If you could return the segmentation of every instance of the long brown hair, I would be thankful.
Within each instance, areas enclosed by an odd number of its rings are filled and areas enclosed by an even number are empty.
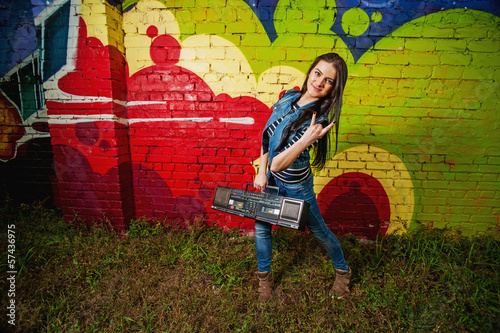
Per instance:
[[[335,138],[336,136],[335,152],[336,154],[338,142],[339,120],[342,106],[343,94],[347,79],[348,73],[347,66],[344,60],[336,53],[328,53],[317,57],[310,67],[306,75],[306,79],[303,84],[299,98],[307,91],[307,83],[311,72],[321,60],[331,63],[336,70],[336,74],[334,86],[329,95],[322,98],[309,108],[303,111],[295,121],[288,125],[284,132],[280,143],[276,151],[281,151],[287,144],[288,136],[302,125],[306,121],[312,118],[312,114],[316,112],[318,118],[326,114],[329,122],[335,121]],[[321,170],[325,165],[330,144],[328,133],[318,140],[315,157],[312,165]]]

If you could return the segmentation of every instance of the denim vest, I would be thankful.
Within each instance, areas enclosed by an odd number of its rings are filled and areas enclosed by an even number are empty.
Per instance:
[[[314,104],[313,102],[293,110],[292,104],[295,103],[300,96],[300,92],[296,90],[288,90],[285,94],[273,107],[272,113],[266,124],[262,137],[262,147],[264,152],[268,151],[268,165],[270,169],[273,158],[279,153],[276,149],[281,141],[282,136],[285,129],[290,123],[296,120],[301,112]],[[306,167],[310,164],[310,160],[309,149],[305,149],[297,158],[290,167],[290,169],[300,169]],[[295,131],[288,136],[288,143],[294,138],[296,134],[301,132],[309,127],[311,121],[307,120]],[[276,128],[273,135],[267,140],[266,136],[266,132],[270,125],[280,118],[284,118]],[[327,115],[315,119],[317,123],[327,120]]]

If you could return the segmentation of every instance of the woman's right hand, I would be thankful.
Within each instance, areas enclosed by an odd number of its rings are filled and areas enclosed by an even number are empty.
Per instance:
[[[268,174],[259,172],[256,176],[254,182],[254,186],[257,190],[264,191],[267,185],[268,185],[268,180],[267,175]]]

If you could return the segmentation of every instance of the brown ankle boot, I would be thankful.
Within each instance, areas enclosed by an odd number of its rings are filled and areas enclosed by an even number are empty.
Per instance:
[[[348,292],[349,294],[349,288],[348,286],[350,281],[351,275],[351,271],[349,267],[349,271],[347,271],[335,269],[336,273],[336,275],[333,287],[330,293],[333,298],[333,294],[337,296],[337,299],[342,299]]]
[[[259,297],[260,301],[267,301],[271,298],[271,294],[273,289],[274,282],[274,278],[272,272],[256,272],[256,274],[259,280],[259,289],[258,287]]]

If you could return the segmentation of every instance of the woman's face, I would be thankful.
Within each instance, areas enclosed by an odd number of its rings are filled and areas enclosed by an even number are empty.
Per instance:
[[[335,80],[336,74],[336,70],[331,63],[321,60],[311,71],[308,78],[306,94],[313,100],[318,100],[324,97],[329,95],[334,87]]]

